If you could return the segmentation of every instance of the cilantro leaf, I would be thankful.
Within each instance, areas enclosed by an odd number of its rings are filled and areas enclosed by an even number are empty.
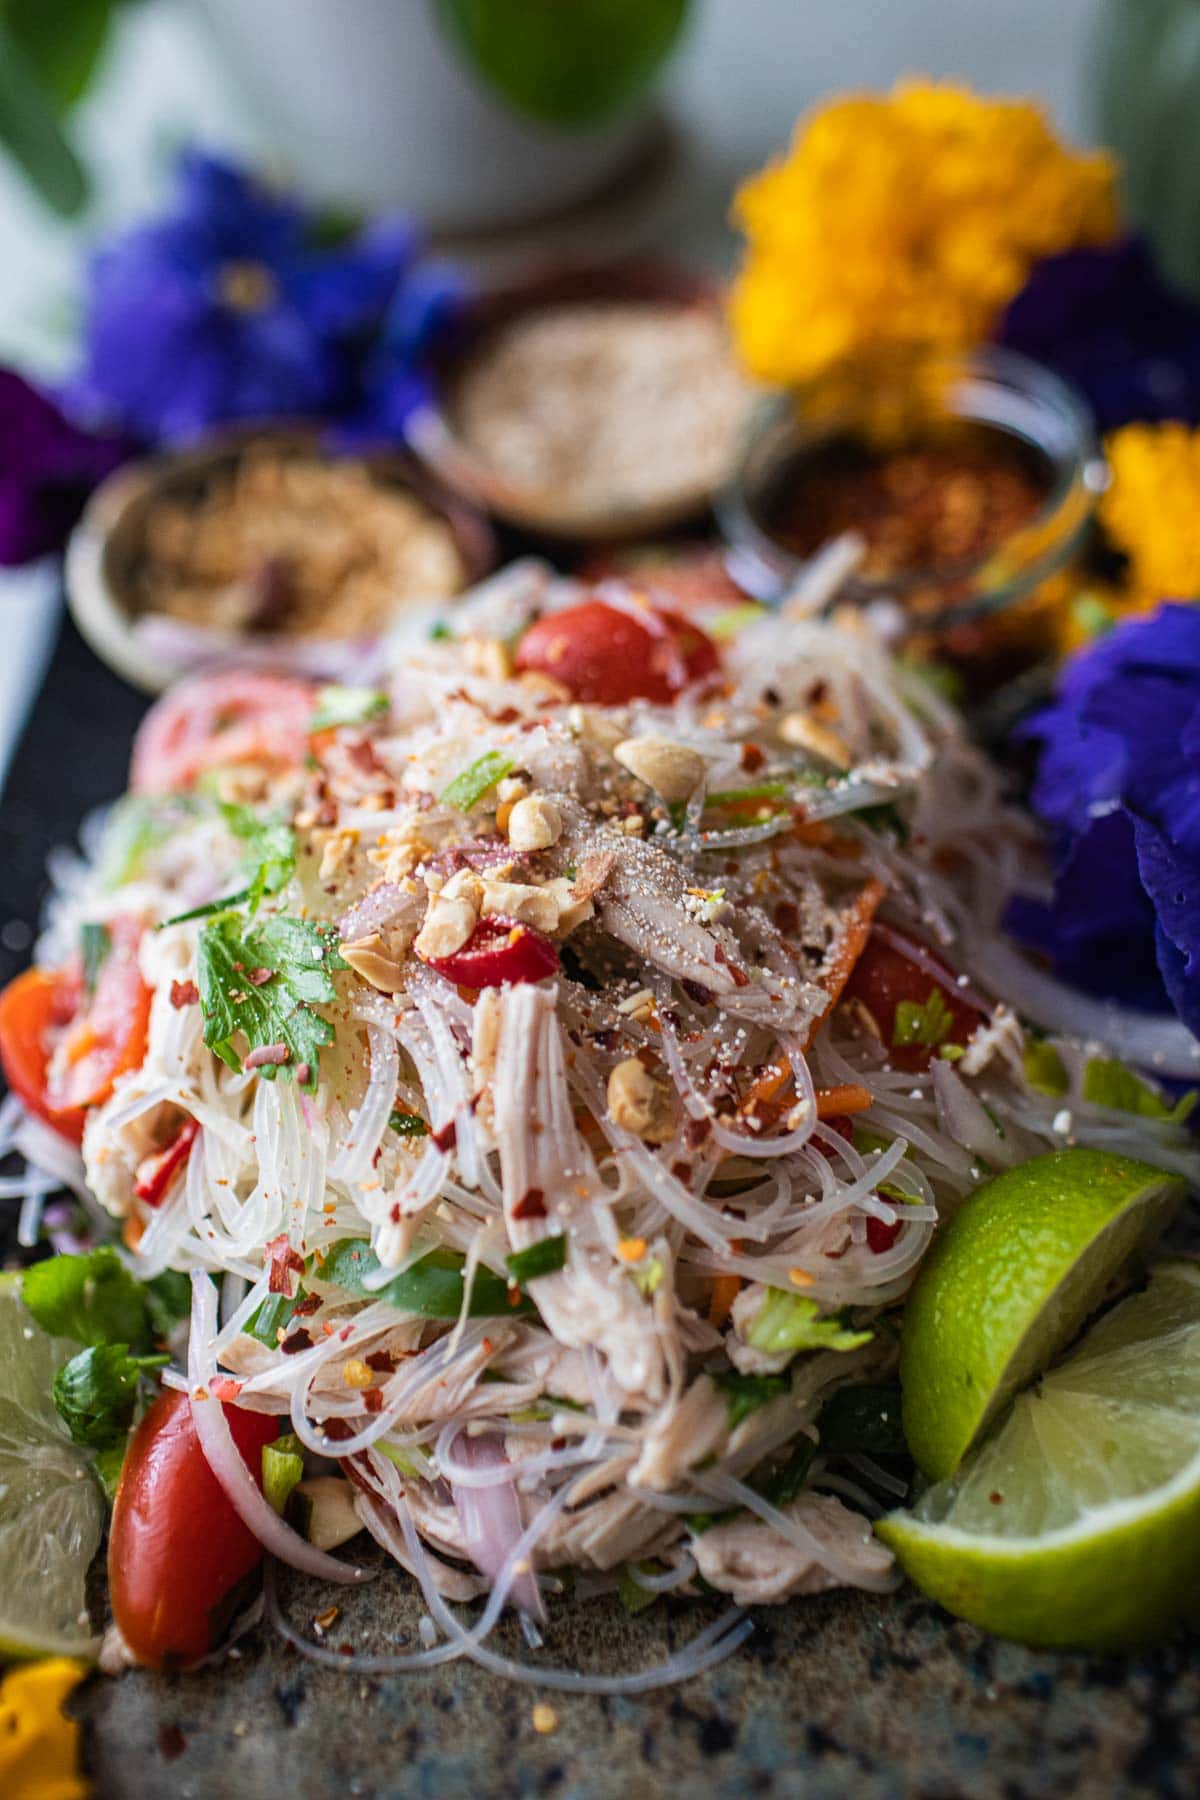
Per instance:
[[[366,723],[388,711],[388,699],[385,693],[370,687],[328,684],[318,689],[315,710],[309,722],[308,730],[311,734],[337,727]]]
[[[145,1292],[111,1246],[102,1246],[85,1254],[63,1254],[32,1264],[22,1275],[22,1298],[38,1325],[50,1335],[69,1338],[83,1345],[121,1344],[141,1348],[153,1341]]]
[[[945,1040],[953,1026],[953,1015],[939,989],[935,985],[924,1004],[911,1001],[901,1001],[896,1005],[892,1044],[897,1047],[913,1045],[938,1046]]]
[[[1173,1108],[1168,1106],[1162,1096],[1121,1063],[1113,1059],[1093,1058],[1086,1064],[1083,1081],[1083,1099],[1095,1105],[1151,1119],[1169,1120],[1180,1125],[1190,1116],[1200,1096],[1196,1089],[1184,1094]]]
[[[733,1369],[712,1374],[711,1380],[726,1399],[729,1426],[731,1430],[763,1405],[790,1392],[791,1388],[790,1378],[786,1374],[766,1375],[743,1374]]]
[[[247,882],[245,896],[253,914],[266,895],[277,893],[284,887],[294,872],[296,857],[295,833],[289,821],[279,813],[261,817],[250,808],[239,804],[226,802],[220,804],[220,810],[229,832],[247,844],[245,858],[240,872]]]
[[[821,1317],[818,1303],[812,1298],[791,1294],[781,1289],[770,1288],[752,1322],[746,1340],[753,1348],[770,1353],[823,1349],[842,1351],[854,1349],[870,1341],[873,1332],[847,1329],[837,1317]]]
[[[1029,1086],[1041,1093],[1056,1098],[1065,1095],[1069,1086],[1068,1072],[1059,1051],[1048,1041],[1033,1040],[1028,1043],[1023,1056],[1024,1073]]]
[[[463,812],[470,812],[490,789],[510,772],[515,765],[512,759],[497,751],[490,751],[472,762],[451,781],[439,796],[442,804]]]
[[[197,957],[197,970],[206,1045],[233,1069],[240,1070],[243,1061],[233,1042],[242,1033],[251,1051],[282,1045],[289,1054],[286,1062],[262,1065],[259,1072],[269,1080],[281,1072],[290,1078],[299,1066],[307,1066],[306,1089],[316,1089],[319,1052],[334,1040],[334,1028],[313,1006],[335,1002],[336,990],[329,971],[347,967],[338,953],[332,927],[279,914],[251,923],[236,913],[227,911],[211,919],[201,935]],[[262,971],[269,971],[269,979],[255,981]]]
[[[165,1355],[132,1356],[126,1343],[108,1343],[86,1347],[56,1373],[53,1383],[53,1399],[75,1442],[105,1449],[124,1442],[137,1406],[140,1375],[144,1370],[160,1367],[170,1359]]]

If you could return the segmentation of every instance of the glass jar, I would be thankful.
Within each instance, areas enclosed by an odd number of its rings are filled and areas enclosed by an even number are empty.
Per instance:
[[[1061,378],[1017,353],[988,346],[970,351],[843,367],[808,388],[766,397],[753,420],[736,473],[717,501],[717,516],[727,542],[730,573],[755,598],[775,604],[797,586],[820,548],[859,515],[864,553],[837,596],[861,603],[886,599],[904,608],[913,629],[935,633],[986,618],[1020,601],[1069,560],[1081,543],[1106,476],[1086,404]]]

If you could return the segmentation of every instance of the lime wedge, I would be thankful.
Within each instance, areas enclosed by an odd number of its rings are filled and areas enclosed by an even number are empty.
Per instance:
[[[948,1477],[1013,1395],[1048,1366],[1100,1304],[1112,1278],[1138,1248],[1158,1235],[1184,1196],[1183,1182],[1147,1164],[1085,1148],[1072,1148],[1030,1160],[982,1185],[941,1230],[905,1306],[900,1365],[905,1435],[920,1469],[933,1480]]]
[[[97,1649],[85,1606],[85,1576],[102,1538],[106,1507],[87,1454],[71,1441],[51,1399],[54,1374],[80,1347],[67,1340],[51,1338],[36,1325],[20,1298],[19,1276],[0,1276],[0,1657],[66,1656],[89,1657]]]
[[[1196,1608],[1200,1582],[1200,1263],[1166,1262],[1154,1270],[1147,1288],[1124,1301],[1095,1325],[1072,1354],[1016,1400],[1009,1415],[962,1466],[955,1478],[929,1488],[912,1511],[893,1512],[875,1527],[914,1582],[947,1609],[993,1633],[1041,1647],[1113,1650],[1154,1639]]]

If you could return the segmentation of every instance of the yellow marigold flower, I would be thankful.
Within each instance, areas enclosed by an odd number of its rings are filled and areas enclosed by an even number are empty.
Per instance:
[[[85,1800],[90,1788],[78,1771],[78,1726],[62,1712],[63,1701],[87,1671],[81,1663],[65,1658],[52,1658],[13,1669],[0,1683],[0,1792],[6,1800]]]
[[[1111,473],[1110,485],[1099,503],[1099,518],[1112,543],[1129,558],[1128,583],[1132,598],[1143,605],[1154,605],[1164,598],[1189,599],[1200,597],[1200,432],[1179,423],[1127,425],[1109,436],[1104,445]]]
[[[958,348],[983,340],[1036,261],[1055,252],[1106,241],[1116,232],[1115,166],[1109,155],[1073,153],[1057,140],[1041,110],[1025,101],[985,100],[953,84],[900,83],[889,96],[842,97],[818,109],[798,125],[789,155],[745,184],[736,198],[735,217],[748,238],[747,254],[731,300],[732,327],[743,359],[751,374],[770,383],[791,384],[814,378],[837,360],[866,348]]]

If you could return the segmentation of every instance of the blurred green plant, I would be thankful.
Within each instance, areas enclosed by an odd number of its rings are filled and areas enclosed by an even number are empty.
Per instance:
[[[433,0],[436,11],[448,36],[465,54],[473,69],[514,108],[547,125],[580,129],[603,123],[629,108],[648,89],[677,41],[690,8],[690,0]]]
[[[42,200],[64,216],[78,212],[89,195],[87,172],[73,146],[67,126],[67,116],[86,91],[105,49],[114,17],[125,0],[0,0],[0,142]]]

